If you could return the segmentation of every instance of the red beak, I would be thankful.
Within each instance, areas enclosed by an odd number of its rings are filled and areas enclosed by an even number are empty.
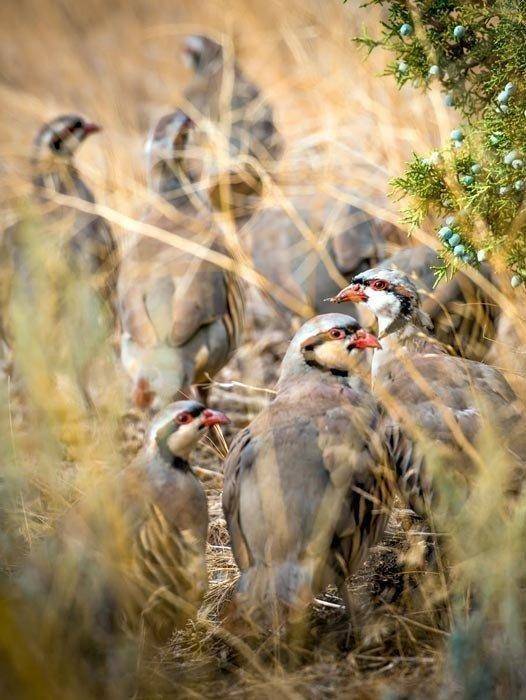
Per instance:
[[[224,413],[210,409],[205,409],[202,414],[202,424],[207,427],[211,427],[215,425],[222,425],[227,424],[230,422],[228,418]]]
[[[84,132],[85,136],[102,131],[102,127],[94,123],[85,123],[84,128]]]
[[[349,285],[340,291],[336,296],[328,300],[334,303],[353,302],[356,303],[367,301],[367,297],[363,290],[362,285],[357,283]]]
[[[352,345],[356,348],[361,349],[372,348],[376,348],[381,349],[381,345],[377,337],[373,334],[366,331],[362,329],[357,331],[354,335],[354,339]]]

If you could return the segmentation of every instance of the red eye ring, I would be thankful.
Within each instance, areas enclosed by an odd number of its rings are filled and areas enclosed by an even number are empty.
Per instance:
[[[184,411],[179,414],[178,414],[176,419],[178,423],[182,424],[186,424],[192,421],[194,417],[188,412]]]
[[[389,283],[385,280],[373,280],[370,285],[374,290],[381,291],[387,289]]]
[[[329,334],[330,338],[335,340],[337,339],[341,339],[345,338],[345,333],[342,329],[336,328],[334,328],[329,331]]]

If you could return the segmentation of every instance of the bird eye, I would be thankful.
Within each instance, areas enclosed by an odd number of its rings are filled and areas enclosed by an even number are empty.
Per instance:
[[[77,120],[71,125],[70,130],[73,131],[78,130],[76,129],[81,129],[82,127],[83,126],[81,121],[79,120]]]
[[[56,151],[60,151],[62,143],[61,139],[57,137],[52,140],[50,144],[51,148]]]
[[[388,286],[388,282],[384,280],[374,280],[371,284],[370,286],[375,290],[380,291],[385,290]]]
[[[193,418],[191,414],[187,412],[183,412],[179,414],[178,413],[177,419],[176,419],[179,424],[186,424],[192,421]]]
[[[334,328],[329,331],[329,335],[331,339],[342,339],[345,337],[345,333],[342,329],[336,328]]]

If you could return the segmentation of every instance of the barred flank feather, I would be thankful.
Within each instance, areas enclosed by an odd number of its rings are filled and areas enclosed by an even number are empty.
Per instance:
[[[423,456],[419,454],[416,445],[403,431],[399,425],[393,424],[386,432],[388,454],[395,472],[399,490],[406,504],[422,517],[426,514],[425,504],[432,495],[432,489],[425,477]]]
[[[177,627],[182,626],[189,619],[194,618],[206,591],[206,567],[202,556],[191,535],[169,524],[160,509],[153,504],[150,509],[150,517],[142,526],[135,544],[134,557],[134,578],[139,589],[138,604],[142,618],[158,637],[165,638]]]
[[[223,322],[225,326],[229,340],[230,350],[230,356],[234,352],[239,345],[245,324],[245,295],[243,286],[237,275],[230,273],[225,273],[225,278],[227,298],[227,312],[223,317]]]

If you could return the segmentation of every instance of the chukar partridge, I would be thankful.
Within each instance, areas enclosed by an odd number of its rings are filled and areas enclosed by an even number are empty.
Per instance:
[[[374,391],[384,402],[392,416],[422,448],[419,458],[413,453],[404,455],[402,450],[398,453],[399,469],[407,472],[409,491],[415,487],[420,493],[427,488],[422,482],[428,479],[421,468],[422,452],[432,452],[440,462],[448,465],[464,484],[468,484],[477,460],[476,447],[481,445],[485,429],[493,434],[510,462],[510,489],[519,488],[526,457],[526,419],[525,408],[499,370],[482,363],[448,355],[442,345],[432,336],[429,316],[421,309],[417,288],[407,276],[397,271],[380,267],[358,274],[351,284],[338,294],[334,301],[362,302],[376,315],[382,347],[373,351],[372,376]]]
[[[32,156],[33,180],[37,197],[43,201],[52,200],[52,192],[77,198],[90,203],[96,203],[93,194],[81,177],[72,160],[78,148],[89,135],[99,132],[102,128],[78,115],[64,115],[54,119],[41,128],[35,139]],[[107,221],[96,214],[87,213],[58,204],[46,212],[45,220],[59,231],[61,219],[66,221],[63,244],[67,259],[74,272],[89,280],[107,301],[113,302],[118,269],[118,248]],[[12,234],[6,242],[9,247],[16,246],[15,231],[11,230]]]
[[[460,271],[450,280],[442,282],[435,290],[435,278],[434,269],[440,265],[439,255],[425,244],[403,249],[381,263],[383,268],[398,270],[407,275],[415,284],[422,299],[421,307],[430,317],[433,324],[435,337],[450,349],[453,353],[472,360],[481,361],[486,357],[492,346],[492,340],[496,334],[496,328],[499,317],[499,308],[469,276]],[[495,282],[490,266],[482,265],[479,270],[489,282]]]
[[[91,404],[88,373],[92,361],[112,331],[118,263],[118,247],[106,220],[95,214],[75,209],[74,200],[71,207],[53,200],[54,193],[93,204],[94,196],[83,180],[74,163],[75,152],[88,136],[100,131],[100,127],[77,115],[66,115],[55,118],[40,129],[34,143],[31,164],[33,176],[34,195],[23,219],[4,232],[0,254],[2,269],[0,289],[2,312],[2,332],[6,345],[12,344],[12,314],[14,306],[36,313],[45,306],[50,316],[48,322],[53,324],[63,319],[77,338],[83,335],[90,340],[72,353],[81,389],[87,402]]]
[[[207,579],[205,553],[208,525],[207,499],[202,485],[193,472],[189,462],[191,454],[197,443],[212,426],[227,423],[228,419],[223,413],[209,409],[195,401],[179,401],[169,405],[156,415],[147,432],[145,444],[138,456],[122,475],[123,492],[132,530],[136,536],[131,579],[137,588],[136,599],[140,613],[158,637],[164,637],[196,614],[207,588]]]
[[[228,145],[229,171],[212,173],[211,199],[215,206],[222,209],[227,205],[235,211],[244,209],[249,195],[258,195],[261,190],[261,177],[252,161],[257,161],[266,169],[281,156],[283,149],[283,140],[275,126],[272,108],[263,98],[258,87],[247,78],[235,60],[228,61],[223,46],[204,36],[188,36],[184,46],[184,56],[194,72],[194,76],[184,95],[196,112],[224,132]],[[229,200],[225,203],[225,193]]]
[[[394,474],[388,465],[383,418],[377,402],[362,379],[354,371],[358,355],[366,348],[379,346],[377,339],[364,331],[352,317],[340,314],[328,314],[316,317],[304,324],[293,338],[282,363],[275,400],[234,440],[225,463],[223,506],[235,559],[241,571],[236,600],[238,608],[258,622],[271,610],[273,601],[293,617],[302,614],[314,595],[330,583],[338,584],[345,596],[345,580],[362,562],[369,549],[382,535],[390,512]]]
[[[136,405],[143,408],[161,406],[174,399],[188,394],[192,385],[210,380],[228,361],[237,347],[243,326],[244,314],[244,296],[236,276],[208,261],[163,241],[137,234],[122,261],[118,284],[118,301],[122,327],[121,356],[124,367],[133,382],[133,398]],[[165,213],[152,210],[145,216],[145,222],[216,251],[225,252],[219,233],[213,226],[205,205],[196,204],[197,197],[189,189],[189,180],[185,168],[185,148],[191,123],[183,113],[178,111],[161,119],[148,142],[150,153],[150,179],[153,187],[164,199]]]

